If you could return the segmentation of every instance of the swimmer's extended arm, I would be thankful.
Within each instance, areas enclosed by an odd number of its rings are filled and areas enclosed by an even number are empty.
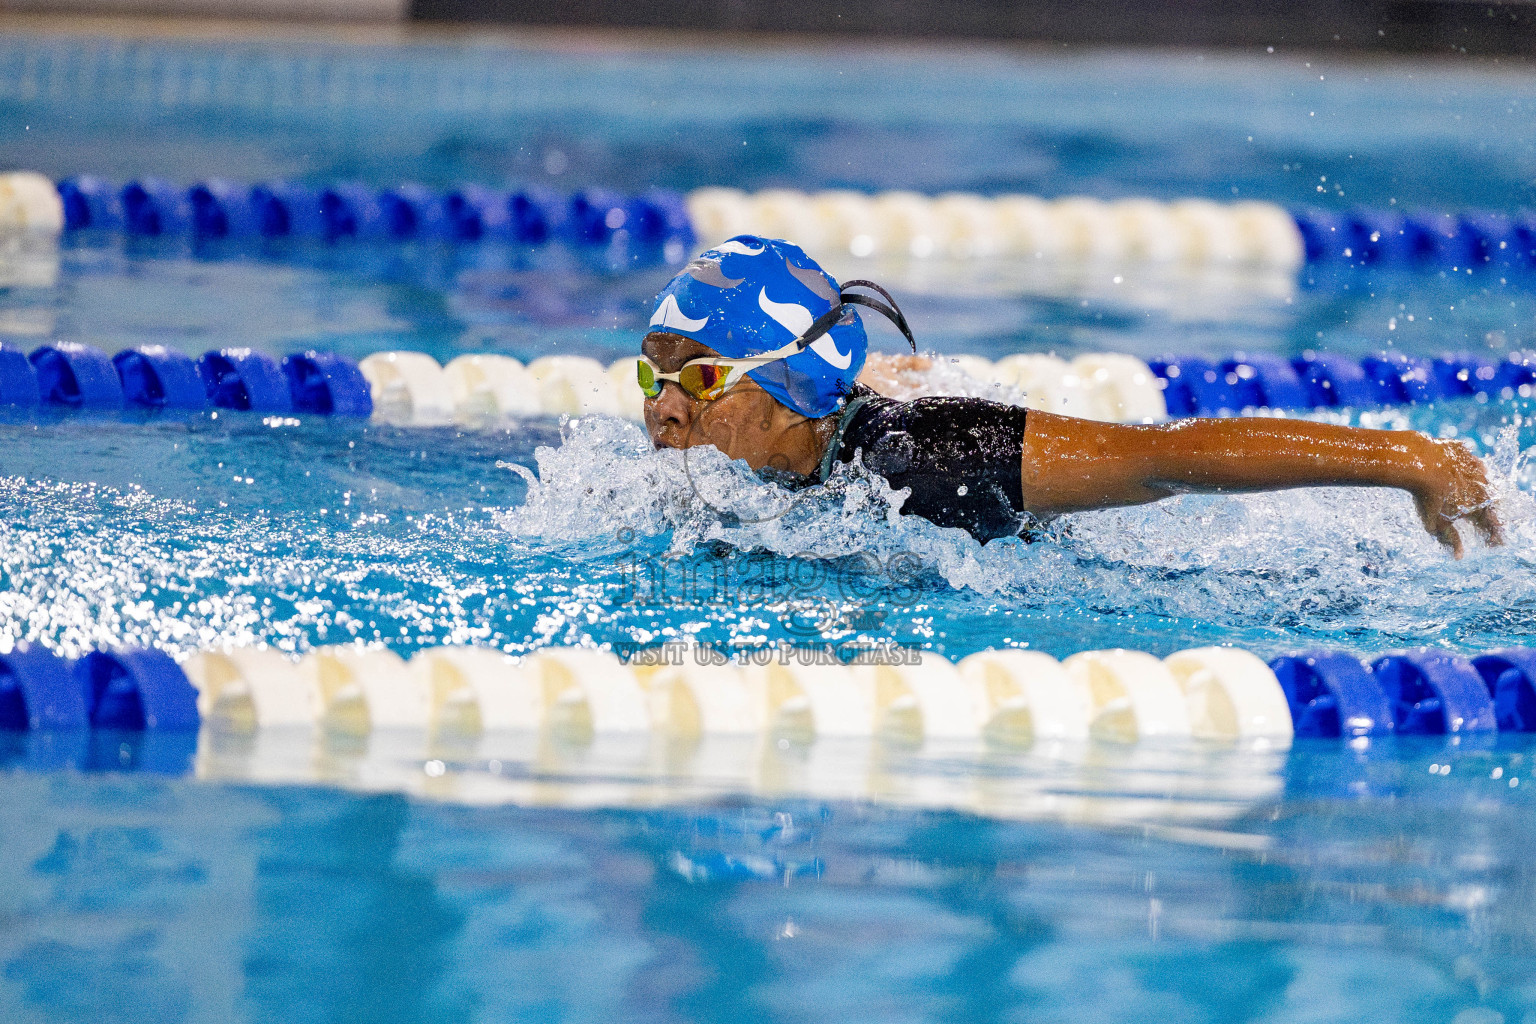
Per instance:
[[[1501,525],[1494,510],[1483,465],[1464,445],[1409,431],[1391,431],[1272,419],[1190,419],[1157,426],[1110,424],[1033,411],[1027,419],[1022,460],[1024,506],[1040,520],[1075,511],[1140,504],[1186,492],[1245,492],[1312,486],[1371,486],[1400,488],[1411,493],[1425,528],[1460,558],[1463,544],[1453,522],[1465,517],[1490,543],[1502,543]]]

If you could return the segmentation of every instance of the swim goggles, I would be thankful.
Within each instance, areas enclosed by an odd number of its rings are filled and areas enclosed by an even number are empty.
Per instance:
[[[640,356],[637,363],[637,381],[646,398],[656,398],[661,394],[665,381],[675,382],[691,398],[702,401],[716,401],[736,385],[752,370],[764,365],[794,356],[813,344],[836,325],[853,322],[854,305],[863,305],[882,313],[900,330],[916,353],[915,341],[905,318],[888,292],[873,282],[856,280],[848,282],[840,296],[840,302],[817,319],[803,335],[779,349],[758,355],[738,358],[706,357],[688,361],[675,373],[665,373],[648,357]],[[886,302],[847,291],[855,287],[869,288],[879,293]]]

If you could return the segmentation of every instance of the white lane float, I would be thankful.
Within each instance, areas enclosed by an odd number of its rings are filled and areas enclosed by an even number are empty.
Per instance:
[[[541,649],[529,656],[523,664],[523,675],[543,697],[548,725],[575,739],[613,733],[645,733],[651,728],[650,714],[645,694],[633,669],[623,663],[612,653],[595,649],[558,647]]]
[[[870,206],[871,218],[865,230],[854,236],[857,241],[851,252],[856,256],[884,255],[926,257],[933,254],[937,246],[936,237],[938,231],[928,199],[920,194],[902,191],[891,191],[874,196]]]
[[[548,415],[621,415],[622,404],[617,386],[603,365],[591,358],[579,356],[545,356],[528,363],[527,371],[536,383],[536,390],[543,412]]]
[[[298,664],[299,673],[318,693],[322,710],[319,723],[328,733],[362,738],[375,730],[399,729],[426,730],[431,722],[426,690],[420,686],[401,657],[388,648],[336,645],[318,648],[308,653]]]
[[[1065,360],[1053,355],[1033,353],[1022,353],[1006,356],[993,364],[991,380],[1024,391],[1024,407],[1071,416],[1093,418],[1095,403],[1083,380]]]
[[[1170,670],[1157,658],[1144,652],[1117,649],[1084,652],[1068,657],[1062,666],[1087,689],[1094,710],[1089,734],[1096,739],[1127,743],[1150,738],[1182,738],[1191,736],[1191,727],[1184,694]]]
[[[1062,235],[1051,204],[1033,196],[1014,195],[998,197],[992,204],[1006,255],[1045,262],[1057,262],[1068,256],[1066,242]]]
[[[510,419],[534,417],[543,413],[538,383],[521,362],[509,356],[493,354],[471,354],[457,357],[448,363],[443,370],[455,421],[465,425],[487,425]]]
[[[27,234],[49,237],[57,236],[62,232],[64,224],[63,204],[55,185],[48,177],[33,172],[17,171],[0,174],[0,235]]]
[[[1011,747],[1046,740],[1086,741],[1094,711],[1089,689],[1055,659],[1038,651],[998,650],[975,653],[960,662],[957,670],[981,696],[982,717],[981,732],[990,741]]]
[[[374,408],[373,417],[384,422],[406,425],[437,426],[451,423],[454,417],[454,395],[442,366],[432,357],[423,353],[404,351],[389,351],[371,354],[359,362],[359,369],[369,384]]]
[[[992,381],[995,375],[994,364],[989,360],[983,357],[966,354],[948,354],[938,357],[942,362],[946,362],[954,366],[973,379],[984,382]]]
[[[752,233],[790,240],[808,251],[824,251],[827,247],[830,226],[819,215],[812,198],[798,191],[786,189],[769,189],[751,195],[748,199],[752,224],[759,225]]]
[[[617,396],[618,414],[624,418],[636,422],[643,422],[645,396],[638,383],[636,357],[627,357],[615,361],[607,367],[606,375],[613,385]]]
[[[741,667],[734,664],[700,666],[691,656],[685,656],[683,664],[636,670],[636,677],[645,694],[651,727],[668,739],[697,740],[709,736],[736,736],[757,735],[765,730],[764,702],[754,700]]]
[[[322,715],[321,697],[312,682],[301,673],[291,656],[270,647],[238,647],[196,653],[181,666],[198,693],[198,708],[205,721],[222,732],[248,733],[267,728],[316,726]]]
[[[1293,725],[1287,701],[1275,674],[1263,660],[1249,652],[1234,648],[1208,647],[1177,652],[1163,660],[1184,693],[1193,737],[1222,740],[1260,738],[1288,745],[1293,735]]]
[[[1244,260],[1249,265],[1293,272],[1304,263],[1306,257],[1304,241],[1293,216],[1282,208],[1270,203],[1249,201],[1236,203],[1229,207]]]
[[[183,667],[199,694],[199,712],[218,731],[249,734],[268,727],[318,727],[336,735],[362,737],[376,730],[415,730],[468,739],[495,732],[553,733],[578,743],[611,733],[697,740],[714,736],[787,737],[800,744],[833,737],[882,738],[913,745],[935,740],[978,740],[1007,745],[1092,738],[1122,742],[1155,737],[1289,741],[1292,719],[1275,674],[1257,656],[1239,649],[1209,647],[1179,652],[1163,660],[1131,650],[1088,651],[1059,662],[1037,651],[980,651],[956,665],[933,653],[910,665],[856,665],[783,663],[702,665],[690,657],[670,666],[630,667],[609,652],[588,648],[546,648],[520,660],[488,647],[444,646],[420,653],[408,662],[382,646],[339,645],[315,649],[298,661],[270,647],[210,650],[190,657]]]
[[[525,679],[521,661],[493,648],[453,645],[433,648],[413,656],[407,664],[411,674],[426,693],[432,732],[436,735],[452,735],[468,738],[496,732],[535,732],[544,726],[544,701],[534,685]]]
[[[1068,197],[1049,204],[1052,223],[1059,239],[1058,248],[1062,254],[1076,261],[1097,264],[1119,263],[1127,261],[1129,254],[1125,238],[1111,208],[1098,200],[1080,197]]]
[[[704,248],[749,231],[749,213],[746,194],[736,188],[706,187],[689,192],[685,200],[689,219],[701,244]]]
[[[760,728],[805,742],[823,738],[879,738],[914,746],[932,740],[978,739],[986,722],[985,692],[942,657],[930,654],[914,665],[803,665],[793,662],[744,668],[739,676],[747,686]]]
[[[855,679],[845,667],[830,665],[800,665],[792,660],[786,664],[745,667],[743,676],[755,705],[761,709],[766,730],[806,744],[820,737],[871,737],[879,731],[875,694],[868,681]]]
[[[587,357],[557,356],[539,358],[526,367],[511,357],[491,354],[459,356],[444,368],[424,353],[393,351],[371,354],[358,365],[371,387],[375,419],[392,424],[490,426],[512,419],[543,415],[612,415],[640,423],[644,416],[644,396],[637,384],[634,358],[620,358],[605,368]],[[980,356],[957,354],[937,357],[975,380],[1001,384],[1024,392],[1023,406],[1101,421],[1154,422],[1167,417],[1160,383],[1145,363],[1129,355],[1095,354],[1080,356],[1070,364],[1055,355],[1027,353],[1007,356],[994,363]]]
[[[821,223],[824,243],[833,251],[846,251],[856,256],[873,254],[875,242],[869,232],[874,216],[871,199],[867,196],[852,191],[834,190],[819,193],[811,197],[812,210]]]
[[[1089,396],[1090,418],[1106,422],[1151,423],[1167,419],[1167,408],[1160,382],[1145,362],[1133,356],[1118,354],[1090,354],[1076,357],[1071,364],[1071,372],[1077,376]]]
[[[1114,229],[1120,235],[1127,260],[1157,264],[1173,263],[1181,259],[1185,251],[1181,243],[1181,231],[1167,204],[1144,199],[1127,199],[1110,204],[1110,214],[1114,220]]]
[[[900,191],[867,196],[846,192],[806,193],[778,188],[753,194],[710,187],[690,193],[687,203],[696,233],[704,247],[744,233],[786,238],[813,252],[846,252],[856,257],[899,256],[962,259],[1003,256],[1088,265],[1151,263],[1199,266],[1245,266],[1293,271],[1304,259],[1302,240],[1293,218],[1280,206],[1250,201],[1222,205],[1201,198],[1169,203],[1137,198],[1108,203],[1088,197],[1064,197],[1050,201],[1027,195],[984,196],[953,192],[935,197]]]
[[[929,211],[937,255],[958,259],[996,256],[1008,249],[1008,242],[991,201],[975,195],[960,193],[947,193],[931,201]]]
[[[1236,219],[1230,208],[1207,200],[1191,199],[1172,203],[1170,209],[1174,222],[1182,231],[1184,250],[1182,254],[1183,261],[1191,265],[1232,265],[1242,263],[1246,254],[1242,245]]]
[[[868,677],[878,711],[878,732],[886,738],[914,745],[933,740],[979,740],[987,723],[989,710],[985,690],[960,672],[954,664],[941,656],[924,652],[918,664],[853,666],[851,674]]]

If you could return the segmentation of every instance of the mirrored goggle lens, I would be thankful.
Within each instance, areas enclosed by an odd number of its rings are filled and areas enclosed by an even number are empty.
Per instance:
[[[727,364],[689,364],[680,371],[679,382],[686,392],[698,400],[713,400],[719,398],[724,392],[724,387],[731,374],[733,367]]]
[[[662,390],[662,385],[656,378],[653,369],[649,363],[642,359],[637,362],[637,380],[640,388],[647,398],[656,398]]]

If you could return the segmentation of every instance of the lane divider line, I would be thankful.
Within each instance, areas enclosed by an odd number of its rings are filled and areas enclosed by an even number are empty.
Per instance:
[[[1294,271],[1304,266],[1374,266],[1458,272],[1483,268],[1507,273],[1536,271],[1536,213],[1293,209],[1258,201],[1219,203],[1204,199],[1103,201],[1079,196],[1050,199],[1019,195],[820,192],[772,189],[755,192],[709,186],[684,195],[655,188],[634,196],[595,187],[564,195],[536,186],[514,189],[468,184],[436,189],[413,183],[381,188],[360,183],[240,182],[216,179],[181,186],[153,177],[117,183],[85,174],[56,183],[29,171],[0,175],[0,233],[108,230],[144,237],[405,241],[428,240],[457,244],[494,240],[537,245],[556,240],[585,247],[627,241],[662,247],[675,263],[697,244],[710,245],[742,233],[786,237],[815,253],[948,259],[1011,258],[1086,264],[1170,264]]]
[[[635,361],[624,357],[607,366],[584,356],[544,356],[527,364],[500,354],[463,354],[444,367],[424,352],[390,351],[371,354],[358,363],[340,354],[310,350],[279,359],[254,349],[232,348],[208,352],[196,359],[163,345],[147,345],[109,355],[93,346],[68,341],[45,345],[28,353],[0,340],[0,405],[28,411],[42,407],[107,412],[125,409],[179,411],[211,409],[364,418],[401,426],[478,428],[536,416],[607,415],[642,421],[643,397],[635,381]],[[1103,421],[1143,423],[1193,416],[1222,416],[1254,411],[1301,412],[1331,408],[1370,409],[1465,398],[1486,402],[1528,397],[1536,390],[1536,353],[1517,352],[1501,359],[1455,353],[1427,359],[1390,353],[1359,359],[1309,351],[1295,358],[1239,353],[1218,361],[1197,356],[1159,358],[1148,362],[1124,354],[1086,354],[1069,362],[1051,354],[1015,354],[993,362],[977,356],[935,355],[979,381],[1016,389],[1023,406]]]
[[[418,653],[408,661],[383,646],[343,645],[316,648],[297,660],[260,646],[195,653],[180,666],[162,651],[142,648],[95,651],[68,662],[41,645],[22,644],[0,657],[0,728],[11,731],[96,730],[184,732],[207,728],[238,735],[294,725],[359,739],[378,731],[407,730],[471,739],[496,731],[550,732],[577,744],[610,734],[696,739],[706,735],[784,735],[809,744],[818,737],[851,736],[920,744],[930,740],[968,740],[1016,747],[1042,740],[1258,740],[1284,747],[1292,739],[1536,731],[1536,649],[1512,648],[1470,658],[1437,649],[1410,650],[1364,661],[1341,651],[1305,651],[1265,661],[1240,648],[1210,647],[1181,651],[1162,659],[1134,650],[1086,651],[1060,662],[1036,651],[983,651],[954,663],[931,652],[906,665],[806,665],[792,659],[705,667],[684,659],[658,666],[628,664],[596,648],[546,648],[518,659],[491,649],[447,646]]]

